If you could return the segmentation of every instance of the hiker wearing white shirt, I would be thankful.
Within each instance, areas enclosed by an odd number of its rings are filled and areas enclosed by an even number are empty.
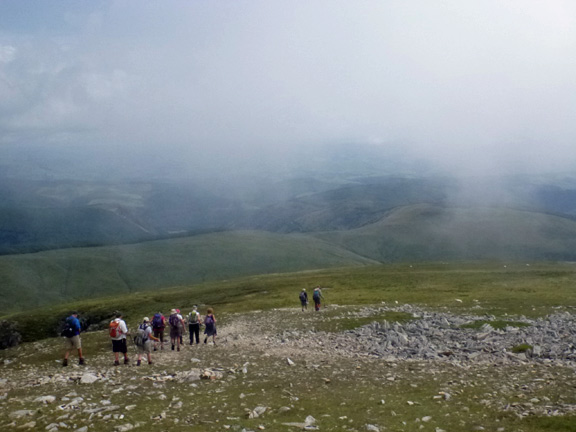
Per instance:
[[[128,333],[128,329],[126,324],[122,317],[122,313],[117,313],[115,319],[111,321],[109,327],[109,331],[110,337],[112,341],[112,349],[115,358],[114,365],[117,366],[119,365],[119,354],[122,353],[124,357],[124,364],[129,364],[129,359],[127,353],[127,342],[126,338]]]

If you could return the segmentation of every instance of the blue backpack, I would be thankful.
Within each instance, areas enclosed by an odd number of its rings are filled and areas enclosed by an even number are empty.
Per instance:
[[[160,313],[156,313],[153,318],[152,323],[152,327],[155,328],[160,328],[164,327],[164,319],[163,321],[162,316]]]

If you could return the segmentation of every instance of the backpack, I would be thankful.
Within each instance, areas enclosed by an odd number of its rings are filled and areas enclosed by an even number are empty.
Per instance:
[[[139,326],[136,336],[134,337],[134,341],[135,345],[139,347],[143,347],[148,340],[148,334],[146,330],[148,326],[144,323]]]
[[[188,320],[189,324],[197,324],[198,322],[198,314],[195,312],[191,312],[188,316]]]
[[[65,323],[65,326],[62,332],[61,331],[61,336],[64,337],[70,338],[73,337],[75,332],[69,320],[67,319]]]
[[[176,328],[180,328],[182,325],[182,323],[177,314],[171,314],[169,318],[169,323],[171,327]]]
[[[116,338],[120,337],[121,334],[120,323],[119,321],[114,320],[110,322],[109,327],[109,333],[111,338]]]
[[[321,295],[319,291],[315,291],[313,295],[313,300],[317,302],[320,301]]]
[[[160,313],[156,313],[153,318],[152,323],[153,328],[160,328],[164,327],[164,321],[162,316]]]
[[[300,300],[303,302],[307,300],[307,297],[305,292],[301,292],[299,296]]]
[[[204,322],[206,326],[209,326],[214,324],[214,319],[211,315],[207,315],[205,318]]]

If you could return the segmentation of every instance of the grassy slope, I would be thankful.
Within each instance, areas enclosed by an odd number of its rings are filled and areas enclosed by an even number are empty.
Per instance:
[[[57,250],[25,255],[0,256],[0,311],[17,310],[70,300],[169,287],[252,275],[372,264],[376,262],[410,262],[448,260],[481,260],[490,259],[506,261],[541,260],[576,260],[576,221],[544,214],[497,208],[446,208],[422,204],[397,208],[380,221],[357,229],[310,234],[276,234],[254,231],[223,232],[119,246]]]
[[[208,280],[222,280],[246,275],[296,271],[341,266],[367,265],[375,262],[320,240],[302,235],[279,235],[270,233],[241,231],[200,235],[190,237],[111,247],[69,249],[49,251],[33,254],[5,256],[0,256],[0,310],[16,310],[69,300],[140,291],[201,282]]]
[[[288,430],[281,422],[302,422],[306,415],[313,414],[323,430],[362,430],[367,423],[385,425],[390,430],[413,432],[421,430],[474,430],[573,431],[574,417],[531,416],[522,420],[502,409],[507,403],[520,404],[537,397],[544,404],[573,404],[573,370],[543,365],[496,367],[489,365],[463,368],[445,364],[418,362],[391,362],[359,358],[338,360],[335,364],[320,358],[311,363],[307,358],[293,357],[296,366],[288,366],[284,358],[262,351],[258,345],[242,350],[202,347],[186,348],[183,353],[154,353],[155,366],[112,368],[108,340],[104,331],[82,335],[90,370],[106,373],[110,382],[81,385],[70,382],[10,390],[1,402],[3,413],[0,417],[1,426],[19,427],[34,419],[36,428],[43,429],[63,414],[54,405],[44,406],[34,401],[36,397],[50,394],[62,401],[69,400],[71,392],[98,407],[98,401],[107,400],[122,407],[135,404],[134,411],[122,410],[123,420],[76,413],[69,420],[97,431],[112,430],[113,426],[141,421],[158,429],[220,431],[224,424],[233,424],[232,430],[255,430],[262,424],[268,430]],[[54,320],[67,314],[71,308],[79,309],[83,317],[122,308],[131,329],[143,315],[177,306],[185,311],[194,303],[215,306],[220,323],[227,323],[229,313],[290,307],[298,314],[297,294],[302,287],[323,286],[327,304],[377,304],[381,302],[418,303],[444,309],[472,311],[477,313],[545,315],[557,309],[576,306],[576,267],[572,264],[551,264],[511,265],[470,263],[466,264],[385,265],[262,276],[100,299],[31,311],[9,318],[18,320],[27,335],[52,325]],[[84,370],[71,368],[63,371],[55,361],[61,354],[60,341],[55,338],[0,352],[5,379],[19,373],[31,382],[33,374],[52,377]],[[236,372],[219,381],[203,381],[196,384],[150,382],[150,374],[163,377],[195,367],[240,368],[247,365],[247,373]],[[324,324],[346,324],[346,308],[328,308],[322,313],[306,313],[307,329],[322,329]],[[246,418],[246,410],[261,406],[272,407],[264,416],[254,420]],[[14,421],[8,416],[16,409],[38,409],[31,417]],[[168,419],[161,422],[150,419],[164,411],[168,412]],[[284,323],[287,327],[302,329],[302,323],[291,320]],[[451,400],[435,399],[441,392],[451,393]],[[177,401],[183,401],[185,409],[179,410],[170,408]],[[278,407],[291,406],[287,413],[279,414]],[[426,415],[433,417],[428,424],[421,421]],[[157,399],[160,392],[165,400]]]
[[[394,209],[384,218],[376,223],[348,231],[336,231],[318,234],[319,238],[332,242],[361,255],[384,262],[409,261],[491,259],[514,260],[576,260],[576,221],[545,214],[500,208],[446,208],[423,204]]]
[[[225,281],[203,283],[198,285],[126,294],[46,307],[5,317],[12,321],[19,321],[25,340],[34,340],[55,335],[60,321],[74,308],[93,323],[106,320],[116,310],[122,310],[128,321],[134,324],[143,316],[177,307],[186,311],[196,304],[216,307],[219,313],[238,312],[298,305],[298,294],[302,287],[312,288],[317,285],[324,287],[325,304],[375,304],[384,301],[428,305],[432,307],[469,308],[481,303],[486,312],[501,315],[505,314],[544,315],[559,306],[576,305],[576,265],[570,264],[509,265],[478,263],[459,264],[383,265],[331,269],[284,274],[254,276]]]

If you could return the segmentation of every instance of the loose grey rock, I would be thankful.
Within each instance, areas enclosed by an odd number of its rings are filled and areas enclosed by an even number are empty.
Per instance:
[[[80,379],[80,383],[83,384],[91,384],[97,381],[99,378],[95,375],[91,373],[84,373]]]
[[[56,398],[57,397],[53,396],[49,395],[51,396],[42,396],[35,399],[34,402],[37,402],[46,404],[50,404],[54,402],[55,402]]]

